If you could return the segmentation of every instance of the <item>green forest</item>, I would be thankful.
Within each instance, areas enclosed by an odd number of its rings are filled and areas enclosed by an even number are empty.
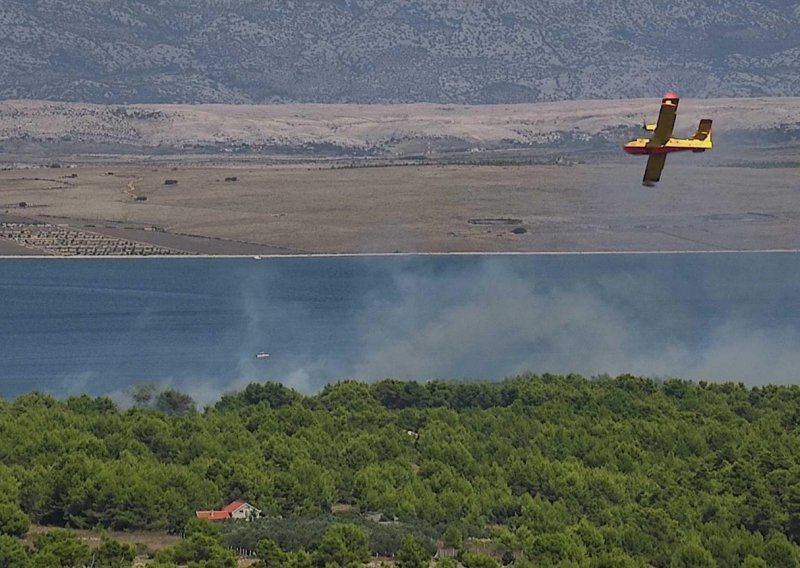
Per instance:
[[[123,409],[108,397],[74,396],[63,400],[37,392],[0,402],[0,567],[131,566],[134,550],[107,537],[92,551],[70,531],[57,529],[23,541],[32,524],[75,529],[150,530],[182,534],[179,544],[156,554],[149,566],[236,566],[234,547],[255,552],[260,566],[328,567],[361,565],[376,556],[389,558],[401,568],[425,566],[432,562],[447,568],[461,564],[468,568],[551,566],[578,567],[800,567],[800,387],[660,380],[631,376],[525,375],[498,382],[339,382],[306,396],[276,383],[254,383],[201,410],[187,394],[143,384],[131,389],[133,405]],[[218,509],[239,498],[264,511],[261,520],[212,522],[194,519],[196,510]]]

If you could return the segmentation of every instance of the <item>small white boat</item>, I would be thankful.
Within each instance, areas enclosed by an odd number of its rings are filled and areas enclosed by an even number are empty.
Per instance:
[[[257,352],[256,357],[258,359],[266,359],[270,357],[269,353],[261,351],[263,352]]]

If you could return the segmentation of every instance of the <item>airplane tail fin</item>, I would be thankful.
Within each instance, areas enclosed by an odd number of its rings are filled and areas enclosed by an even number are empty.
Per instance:
[[[711,136],[712,123],[712,119],[701,119],[698,128],[694,134],[692,138],[696,140],[705,140]]]
[[[691,139],[703,142],[702,146],[696,151],[701,151],[712,148],[713,144],[712,139],[712,119],[701,119],[698,127]]]
[[[711,135],[712,119],[701,119],[698,128],[692,138],[696,140],[704,140]]]

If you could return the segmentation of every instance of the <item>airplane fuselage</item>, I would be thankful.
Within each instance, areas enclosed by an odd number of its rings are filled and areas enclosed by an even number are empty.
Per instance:
[[[703,152],[710,147],[707,142],[702,140],[671,138],[664,144],[654,144],[651,138],[637,138],[625,144],[623,148],[626,153],[634,155],[658,155],[686,151]]]

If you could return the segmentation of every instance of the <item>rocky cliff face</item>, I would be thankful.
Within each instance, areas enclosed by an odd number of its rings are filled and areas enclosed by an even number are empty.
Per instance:
[[[800,5],[797,1],[639,0],[495,0],[111,0],[3,0],[0,4],[0,99],[27,98],[112,103],[395,102],[489,103],[656,96],[669,87],[691,97],[800,95]]]

